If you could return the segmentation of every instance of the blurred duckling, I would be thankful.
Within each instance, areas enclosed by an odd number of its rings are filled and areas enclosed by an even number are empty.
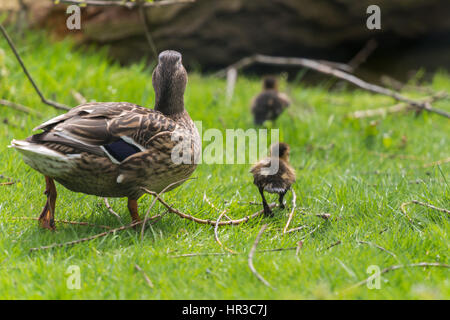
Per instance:
[[[272,76],[268,76],[263,79],[263,88],[262,92],[255,97],[252,102],[251,111],[253,115],[254,119],[254,123],[257,125],[261,125],[267,120],[273,121],[277,119],[284,110],[291,104],[290,100],[287,95],[278,91],[278,82],[276,78]]]
[[[264,191],[271,193],[275,193],[279,195],[279,200],[280,206],[283,210],[285,208],[283,200],[285,195],[295,181],[296,179],[295,171],[289,163],[290,146],[285,143],[276,143],[271,146],[270,156],[257,162],[251,169],[250,171],[253,175],[254,179],[254,183],[258,188],[262,198],[264,210],[264,214],[267,216],[273,216],[273,213],[267,203],[264,195]]]

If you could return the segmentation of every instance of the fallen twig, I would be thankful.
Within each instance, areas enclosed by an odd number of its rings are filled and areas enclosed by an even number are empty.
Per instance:
[[[158,55],[156,46],[151,35],[150,28],[150,22],[149,22],[147,14],[145,10],[145,4],[149,2],[142,1],[139,1],[139,12],[142,23],[144,27],[145,35],[150,48],[154,56],[155,61],[158,61]]]
[[[353,72],[363,63],[364,63],[374,50],[377,48],[378,44],[376,40],[372,38],[368,41],[367,42],[363,48],[348,62],[348,64],[351,68],[351,72]]]
[[[6,100],[2,99],[0,99],[0,105],[3,105],[10,108],[23,112],[29,114],[34,114],[40,117],[42,117],[42,114],[37,111],[23,105]]]
[[[42,102],[53,107],[57,109],[64,110],[68,110],[72,109],[70,107],[51,100],[45,98],[41,91],[39,89],[28,71],[25,66],[21,58],[12,41],[8,35],[5,28],[0,24],[0,30],[3,35],[7,41],[11,49],[16,57],[24,72],[41,99]]]
[[[395,258],[397,258],[397,256],[392,252],[376,244],[370,242],[362,241],[357,241],[358,243],[363,244],[369,245],[377,248],[385,252],[386,252],[391,255]]]
[[[221,218],[225,215],[226,211],[227,210],[223,210],[219,216],[218,217],[216,223],[214,227],[214,234],[216,242],[224,249],[229,252],[233,254],[235,253],[233,250],[229,249],[222,244],[218,236],[218,229]]]
[[[118,1],[96,0],[60,0],[61,3],[69,4],[73,4],[81,6],[85,5],[94,6],[116,6],[125,7],[131,9],[138,7],[140,4],[136,2],[132,1]],[[197,0],[161,0],[163,1],[146,2],[141,5],[144,7],[157,7],[178,4],[183,4],[192,3]]]
[[[191,177],[183,179],[172,183],[168,185],[162,190],[158,193],[148,209],[147,210],[144,220],[148,220],[148,216],[151,210],[155,204],[157,199],[160,199],[160,195],[162,194],[170,188],[175,185],[181,182],[183,182],[192,179],[196,179],[195,177],[193,178],[189,178]],[[145,224],[143,224],[141,230],[141,240],[143,240],[144,232],[145,228]],[[148,191],[146,189],[142,188],[143,189],[146,191]],[[151,221],[154,218],[150,218]]]
[[[449,214],[450,214],[450,210],[442,208],[437,207],[427,203],[421,202],[416,200],[412,200],[412,201],[402,203],[400,207],[400,208],[404,215],[408,218],[409,222],[412,222],[412,220],[406,211],[406,206],[410,204],[415,204],[430,208],[435,210]]]
[[[293,232],[290,230],[288,232],[288,228],[291,221],[293,217],[294,211],[295,213],[296,203],[296,194],[294,190],[292,188],[292,197],[293,195],[292,204],[292,208],[290,214],[289,214],[287,222],[283,230],[283,234],[285,234],[289,232]]]
[[[450,268],[450,265],[438,263],[434,263],[422,262],[421,263],[417,263],[404,265],[394,265],[386,268],[382,270],[379,274],[380,275],[391,271],[396,270],[403,268],[414,267],[437,267]],[[366,279],[361,281],[346,289],[344,290],[352,289],[360,286],[365,284],[372,279],[373,279],[374,275],[372,275]]]
[[[172,256],[169,257],[172,258],[176,258],[191,257],[204,256],[208,256],[212,255],[213,256],[234,255],[242,255],[246,253],[228,252],[205,252],[203,253],[191,253],[183,254]],[[295,250],[299,247],[289,247],[285,248],[267,249],[261,250],[257,250],[256,253],[257,253],[278,252]]]
[[[353,119],[357,119],[373,117],[378,116],[385,116],[388,114],[399,113],[416,109],[409,104],[405,103],[400,103],[393,106],[386,108],[379,108],[375,109],[363,110],[356,111],[346,116]],[[448,97],[447,93],[443,92],[440,92],[430,97],[423,98],[421,101],[424,103],[432,103],[436,101]]]
[[[14,181],[10,181],[8,182],[4,182],[0,183],[0,186],[12,185],[16,183]]]
[[[132,228],[140,224],[148,222],[145,219],[141,221],[136,221],[128,225],[122,226],[118,228],[112,229],[108,231],[101,233],[88,237],[68,242],[56,244],[54,244],[47,246],[43,246],[34,248],[30,248],[30,252],[49,249],[60,247],[69,246],[96,239],[118,231],[121,231]],[[156,223],[160,219],[157,219],[150,224],[152,224]]]
[[[119,221],[120,222],[122,222],[120,215],[115,212],[110,205],[107,198],[103,198],[105,205],[109,212],[116,217]]]
[[[326,248],[326,250],[330,249],[335,246],[340,245],[342,243],[341,240],[338,240],[338,241],[332,244]]]
[[[263,232],[264,232],[268,225],[266,224],[264,225],[263,225],[256,238],[252,246],[248,256],[248,264],[250,269],[255,276],[265,285],[271,288],[273,287],[258,273],[254,267],[253,262],[253,256],[255,252]]]
[[[437,93],[431,88],[416,85],[406,84],[401,82],[389,76],[385,75],[382,75],[380,79],[382,83],[386,86],[392,87],[393,88],[398,91],[401,91],[405,89],[410,90],[417,91],[433,95]]]
[[[448,158],[447,158],[440,160],[429,163],[423,165],[423,168],[432,167],[432,166],[436,166],[446,163],[450,162],[450,157]]]
[[[158,194],[145,188],[141,188],[146,192],[156,197],[159,202],[166,207],[169,211],[178,215],[183,218],[202,224],[216,225],[216,221],[202,219],[186,214],[175,208],[166,203],[163,199],[158,196]],[[249,220],[258,216],[262,214],[265,210],[261,210],[256,212],[249,216],[246,216],[240,219],[234,220],[225,221],[221,221],[217,224],[222,225],[237,225],[249,221]],[[273,208],[278,205],[274,203],[270,203],[268,207]]]
[[[74,98],[77,102],[77,103],[81,105],[81,104],[85,104],[87,101],[87,99],[80,93],[74,90],[71,90],[71,93]]]
[[[414,107],[419,110],[425,110],[429,112],[435,113],[445,117],[450,118],[450,113],[445,111],[432,108],[430,102],[419,101],[408,98],[393,90],[369,83],[351,74],[315,60],[292,57],[275,57],[257,54],[252,56],[242,59],[223,70],[219,71],[214,75],[219,76],[224,76],[230,68],[240,69],[254,63],[270,64],[275,65],[295,65],[304,67],[326,74],[331,75],[335,77],[349,82],[363,89],[371,92],[388,96],[393,98],[398,101],[404,102]]]
[[[143,276],[146,282],[149,286],[149,287],[154,288],[154,286],[152,282],[145,272],[144,271],[139,265],[135,264],[135,269],[140,272]]]
[[[111,227],[103,225],[99,225],[93,224],[86,222],[71,221],[65,220],[54,220],[55,222],[60,223],[76,225],[89,226],[93,227],[97,227],[110,230],[111,228]],[[17,220],[39,220],[39,218],[37,217],[13,217],[10,219]]]
[[[206,195],[206,193],[205,191],[203,198],[203,200],[207,202],[210,207],[218,211],[219,212],[220,212],[222,211],[218,209],[209,199]],[[229,220],[233,220],[225,214],[224,213],[224,217],[225,217]],[[227,203],[226,199],[224,202]]]

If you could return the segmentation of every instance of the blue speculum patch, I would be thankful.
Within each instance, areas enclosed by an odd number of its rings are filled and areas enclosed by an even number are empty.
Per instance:
[[[130,156],[141,151],[139,148],[134,145],[128,143],[121,139],[107,145],[104,145],[104,147],[109,154],[115,159],[119,162],[121,162]]]

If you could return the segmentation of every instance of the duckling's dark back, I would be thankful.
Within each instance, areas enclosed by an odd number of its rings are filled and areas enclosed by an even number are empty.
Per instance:
[[[254,178],[254,183],[258,188],[262,188],[266,191],[270,193],[284,193],[290,189],[291,185],[295,182],[296,178],[295,172],[288,162],[278,158],[272,157],[263,160],[259,162],[252,167],[251,172]],[[273,167],[272,161],[278,161],[278,169],[276,173],[272,175],[267,175],[268,168]]]
[[[251,109],[254,119],[254,124],[261,125],[264,121],[269,120],[275,120],[281,113],[283,109],[283,105],[277,96],[277,91],[273,90],[268,90],[261,93],[256,97],[254,101]]]

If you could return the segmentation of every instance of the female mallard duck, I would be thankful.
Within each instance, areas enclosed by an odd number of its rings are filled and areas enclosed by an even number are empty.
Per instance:
[[[257,125],[262,125],[264,121],[269,120],[273,121],[277,119],[282,112],[290,105],[290,100],[285,94],[278,91],[278,83],[276,78],[270,76],[263,79],[263,91],[253,99],[251,110],[254,118],[254,123]]]
[[[45,176],[47,201],[39,218],[40,226],[49,229],[55,229],[54,219],[56,194],[55,180],[70,190],[105,197],[127,197],[129,210],[134,223],[140,220],[136,201],[144,192],[143,187],[158,193],[171,184],[167,191],[179,186],[196,168],[196,160],[200,151],[200,138],[197,130],[184,106],[184,93],[187,82],[187,73],[182,64],[182,55],[175,51],[164,51],[159,56],[158,64],[152,75],[152,81],[155,92],[155,110],[124,102],[89,103],[73,108],[67,113],[54,118],[35,128],[44,130],[24,140],[12,140],[12,146],[22,153],[24,162]]]
[[[265,216],[274,216],[264,197],[264,191],[271,193],[275,193],[279,195],[280,208],[284,209],[283,199],[286,193],[291,187],[291,185],[296,181],[295,171],[289,163],[289,158],[290,148],[288,144],[284,143],[276,143],[271,146],[270,155],[271,156],[257,162],[251,169],[254,179],[254,183],[258,188],[262,198]]]

